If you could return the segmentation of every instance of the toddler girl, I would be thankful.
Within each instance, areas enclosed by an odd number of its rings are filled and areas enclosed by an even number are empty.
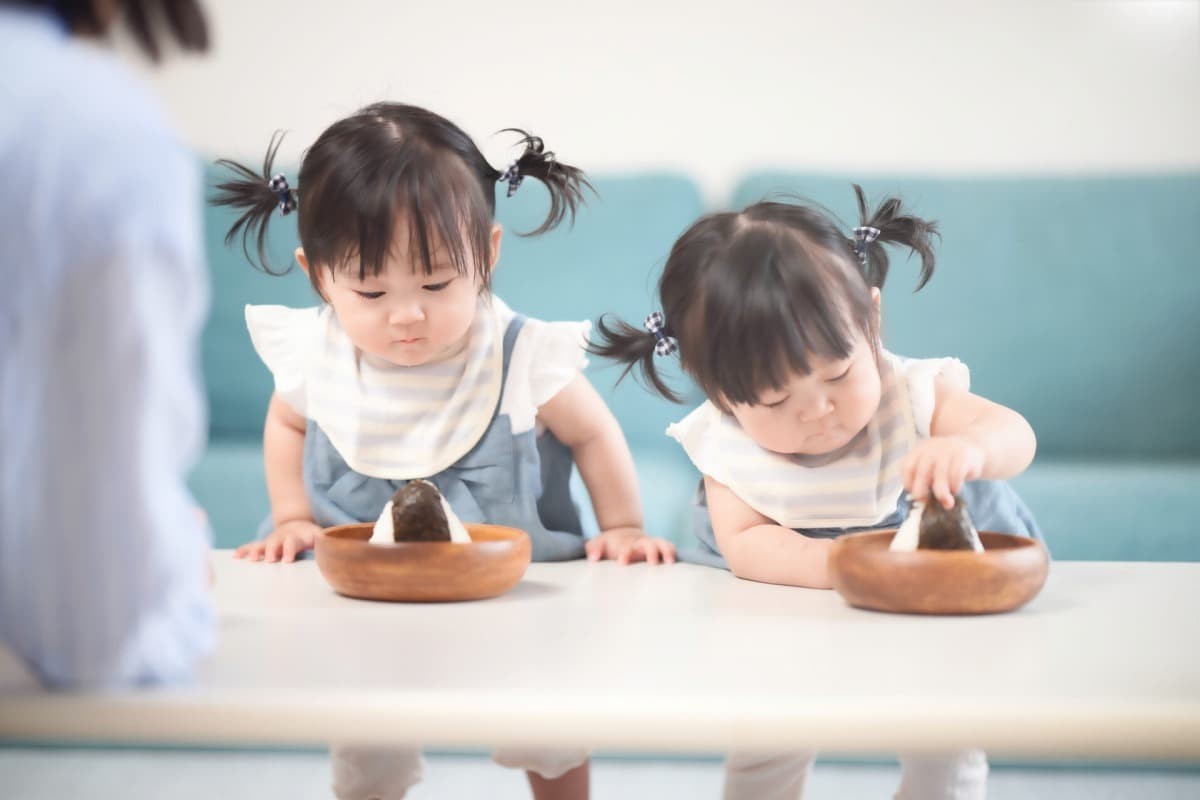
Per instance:
[[[550,192],[550,212],[533,234],[545,232],[573,215],[588,184],[581,170],[558,161],[538,137],[522,132],[524,152],[503,170],[492,168],[467,133],[440,115],[409,105],[380,102],[332,124],[305,153],[295,183],[272,169],[279,139],[271,141],[261,174],[232,161],[221,161],[235,174],[219,187],[214,203],[243,210],[226,238],[256,241],[258,263],[271,273],[263,244],[273,215],[296,213],[300,243],[295,256],[324,304],[311,309],[248,305],[245,314],[254,346],[276,380],[264,430],[264,455],[272,514],[266,539],[239,547],[241,558],[290,561],[312,545],[322,527],[375,520],[398,487],[417,477],[434,483],[462,521],[510,525],[529,532],[535,562],[582,557],[672,562],[673,546],[644,535],[633,461],[617,422],[582,373],[589,323],[546,322],[522,317],[489,292],[501,245],[502,228],[493,220],[498,183],[510,197],[528,177],[542,182]],[[335,789],[339,798],[399,798],[419,777],[419,756],[414,752],[334,748]],[[497,753],[497,761],[526,768],[540,796],[576,796],[587,788],[586,753]],[[568,490],[572,464],[577,465],[594,507],[600,533],[585,543],[578,510]]]
[[[602,341],[592,351],[638,368],[653,389],[672,400],[677,397],[656,370],[654,359],[678,352],[683,370],[700,385],[708,401],[668,429],[703,475],[695,530],[700,546],[692,559],[729,568],[742,579],[829,589],[828,555],[833,539],[848,531],[898,527],[912,499],[952,506],[960,493],[978,529],[1039,536],[1033,516],[1004,480],[1021,473],[1033,459],[1036,437],[1018,413],[969,392],[968,369],[956,359],[906,359],[883,349],[880,294],[889,267],[885,244],[902,244],[921,257],[921,288],[933,273],[935,224],[907,214],[897,199],[887,199],[870,214],[862,191],[856,186],[861,222],[849,235],[823,210],[793,203],[760,202],[739,213],[716,213],[700,219],[674,244],[658,287],[663,311],[650,314],[642,330],[622,322],[598,325]],[[987,768],[983,753],[972,752],[943,759],[903,758],[905,778],[900,797],[983,797]],[[731,756],[727,777],[727,797],[797,797],[814,755]]]

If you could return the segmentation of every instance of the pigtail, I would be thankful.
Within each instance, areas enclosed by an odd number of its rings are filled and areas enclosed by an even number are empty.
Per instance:
[[[278,208],[283,216],[295,210],[299,201],[297,190],[289,186],[285,177],[272,174],[275,157],[283,138],[283,132],[277,131],[272,138],[265,156],[261,175],[237,162],[222,158],[215,163],[228,169],[236,177],[216,185],[217,193],[209,200],[212,205],[244,210],[227,233],[224,240],[227,247],[241,234],[243,252],[249,261],[271,275],[287,274],[291,267],[278,272],[272,269],[266,254],[266,241],[268,225],[273,214]],[[256,242],[257,260],[250,254],[249,241],[252,235]]]
[[[873,212],[869,214],[865,195],[860,185],[854,184],[861,225],[850,240],[851,247],[858,257],[870,286],[882,288],[888,272],[889,262],[885,248],[876,245],[883,243],[893,243],[906,246],[921,258],[921,273],[915,292],[924,287],[933,274],[935,263],[933,240],[940,237],[936,223],[909,215],[898,198],[890,197],[882,201]]]
[[[663,397],[677,403],[682,402],[681,398],[665,381],[659,373],[654,362],[656,355],[669,355],[675,351],[675,340],[668,325],[664,323],[661,314],[652,314],[643,328],[637,328],[622,320],[617,320],[611,326],[606,321],[607,314],[596,321],[600,342],[589,342],[587,350],[590,354],[609,359],[625,366],[617,380],[618,384],[636,368],[649,386]]]
[[[581,169],[558,161],[552,151],[547,151],[541,138],[521,129],[507,128],[499,132],[511,132],[520,134],[524,150],[518,159],[511,163],[503,173],[498,173],[497,181],[508,182],[507,196],[511,197],[525,177],[532,177],[544,184],[550,193],[551,203],[547,217],[537,229],[519,235],[526,236],[536,236],[555,228],[569,215],[573,225],[577,208],[585,202],[583,192],[584,188],[596,192]]]

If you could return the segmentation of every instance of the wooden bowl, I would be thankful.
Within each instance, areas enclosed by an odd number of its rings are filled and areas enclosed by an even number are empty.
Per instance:
[[[1027,537],[991,532],[980,532],[984,552],[933,550],[891,552],[888,548],[895,530],[846,534],[834,541],[829,558],[829,567],[833,586],[851,606],[888,612],[950,615],[999,613],[1019,608],[1038,594],[1046,580],[1049,564],[1048,552],[1039,541]]]
[[[324,529],[315,540],[315,560],[326,581],[340,594],[361,599],[409,602],[441,602],[483,599],[503,594],[519,582],[531,560],[531,544],[528,534],[518,529],[497,525],[465,524],[472,539],[470,543],[433,542],[369,543],[373,524],[355,524]]]

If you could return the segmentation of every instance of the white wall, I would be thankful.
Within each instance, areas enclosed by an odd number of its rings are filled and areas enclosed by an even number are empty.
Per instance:
[[[505,139],[488,138],[501,126],[531,126],[564,159],[594,172],[666,167],[691,173],[718,199],[742,171],[764,165],[830,170],[1019,172],[1154,171],[1200,167],[1200,2],[1196,0],[1000,0],[817,1],[539,0],[207,0],[216,47],[208,59],[175,59],[151,77],[192,142],[204,153],[258,158],[276,127],[292,131],[283,155],[293,157],[335,118],[376,99],[397,99],[428,106],[465,126],[499,167],[508,157]]]

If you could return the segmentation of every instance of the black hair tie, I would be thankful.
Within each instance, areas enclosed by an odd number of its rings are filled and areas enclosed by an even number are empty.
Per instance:
[[[281,173],[272,177],[268,183],[270,190],[276,194],[279,199],[279,207],[281,215],[286,216],[297,208],[297,197],[295,192],[289,188],[289,184],[285,176]]]
[[[669,356],[678,350],[677,340],[667,335],[664,330],[665,322],[661,312],[655,311],[648,315],[643,326],[656,338],[655,351],[656,355],[663,356]]]
[[[513,161],[500,176],[496,182],[508,182],[506,197],[512,197],[519,188],[523,180],[524,176],[520,174],[518,161]]]
[[[865,268],[868,264],[868,251],[869,245],[875,241],[881,234],[880,229],[868,226],[861,226],[853,229],[853,234],[854,238],[853,249],[861,264]]]

